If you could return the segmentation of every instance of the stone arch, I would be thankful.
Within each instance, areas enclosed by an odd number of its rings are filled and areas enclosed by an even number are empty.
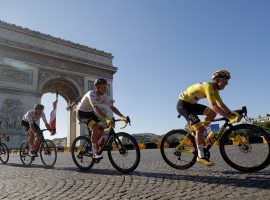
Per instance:
[[[40,80],[40,82],[38,88],[38,92],[41,94],[50,93],[50,92],[54,93],[58,92],[59,96],[60,95],[69,103],[76,101],[78,98],[82,96],[83,92],[83,88],[80,87],[76,80],[72,79],[71,77],[60,75],[49,75]],[[71,110],[73,111],[68,111],[68,125],[67,142],[67,146],[70,146],[72,142],[76,137],[79,133],[81,131],[78,131],[80,128],[78,124],[78,121],[76,117],[76,110]]]
[[[112,54],[82,45],[44,34],[0,21],[0,39],[1,41],[0,48],[0,111],[7,113],[13,113],[4,118],[7,131],[11,139],[7,146],[14,148],[19,148],[22,141],[28,140],[28,134],[22,130],[18,122],[27,111],[33,108],[33,104],[40,103],[42,94],[50,92],[58,92],[68,103],[73,102],[83,95],[86,91],[90,89],[92,84],[92,80],[96,77],[105,77],[109,79],[112,86],[113,75],[117,72],[117,68],[113,66],[112,60],[113,58]],[[83,130],[79,125],[76,118],[76,111],[69,111],[68,136],[68,147],[77,135],[83,134]],[[112,88],[109,94],[112,95]]]
[[[72,79],[71,77],[60,75],[47,75],[46,77],[41,80],[40,81],[38,88],[38,92],[41,94],[47,93],[50,92],[57,92],[62,96],[63,96],[66,101],[69,102],[73,102],[83,95],[84,91],[82,87],[78,84],[76,80]]]

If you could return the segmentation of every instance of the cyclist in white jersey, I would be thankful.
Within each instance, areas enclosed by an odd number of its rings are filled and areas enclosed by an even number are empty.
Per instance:
[[[78,106],[77,118],[81,121],[85,121],[86,119],[87,126],[92,132],[92,138],[90,138],[92,142],[92,149],[93,157],[97,159],[102,158],[102,155],[98,155],[97,152],[97,143],[99,139],[100,139],[104,132],[104,129],[101,123],[100,124],[102,118],[103,119],[107,122],[108,125],[115,125],[112,123],[114,123],[108,115],[102,111],[102,106],[105,105],[109,106],[113,112],[114,113],[121,117],[123,120],[127,121],[127,118],[123,115],[121,113],[114,105],[113,107],[113,102],[114,102],[111,97],[106,94],[106,92],[108,85],[106,79],[102,78],[99,78],[94,82],[95,90],[88,91],[82,98],[80,103]]]
[[[29,152],[31,156],[37,156],[36,148],[37,148],[39,144],[41,139],[39,133],[40,128],[37,124],[38,121],[41,117],[47,129],[50,129],[50,127],[47,121],[44,111],[44,106],[40,104],[36,104],[34,107],[34,110],[31,110],[26,113],[23,117],[22,121],[21,122],[21,126],[28,132],[29,136],[29,141],[28,139],[29,144],[29,148],[30,152]],[[51,130],[51,134],[54,135],[55,133],[55,131]]]

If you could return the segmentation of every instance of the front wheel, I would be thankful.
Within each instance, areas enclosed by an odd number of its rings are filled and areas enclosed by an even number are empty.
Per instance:
[[[190,135],[186,135],[189,134],[185,131],[180,129],[178,130],[173,130],[167,133],[163,138],[161,142],[160,148],[161,154],[166,163],[173,168],[183,170],[189,168],[195,164],[196,162],[197,155],[197,151],[196,144],[194,139],[195,138]]]
[[[9,151],[7,147],[4,143],[0,143],[0,161],[4,164],[6,164],[8,162],[9,158]]]
[[[25,142],[21,144],[20,149],[20,158],[23,164],[27,166],[31,165],[31,164],[33,160],[31,156],[29,154],[29,146],[28,142]]]
[[[227,130],[222,136],[220,140],[220,151],[222,156],[226,163],[235,169],[244,172],[255,172],[263,169],[270,164],[270,135],[261,128],[257,126],[249,124],[241,124],[233,127]]]
[[[92,144],[90,140],[85,136],[80,136],[76,138],[72,144],[71,150],[72,158],[76,166],[80,169],[85,171],[91,169],[94,164],[94,162],[92,152]]]
[[[40,156],[43,164],[47,167],[51,168],[55,165],[57,158],[57,153],[56,148],[53,142],[52,141],[47,139],[41,143],[40,152]]]
[[[119,171],[123,173],[127,173],[131,172],[135,170],[139,164],[140,160],[140,150],[135,138],[128,134],[123,132],[119,132],[121,133],[116,133],[116,136],[111,138],[108,143],[108,156],[110,161],[115,168]]]

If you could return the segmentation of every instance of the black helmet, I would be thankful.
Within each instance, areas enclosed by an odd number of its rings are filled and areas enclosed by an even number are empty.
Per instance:
[[[231,78],[230,74],[231,73],[226,70],[218,70],[213,73],[211,78],[213,79],[218,78],[223,78],[230,79]]]
[[[40,104],[36,104],[34,107],[35,110],[43,110],[44,109],[44,105]]]
[[[95,80],[94,85],[94,86],[101,85],[107,85],[108,84],[106,79],[102,78],[99,78]]]

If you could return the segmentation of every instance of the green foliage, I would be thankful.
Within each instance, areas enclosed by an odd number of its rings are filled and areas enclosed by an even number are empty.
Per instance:
[[[270,121],[265,121],[267,122],[257,122],[253,123],[253,124],[258,126],[262,128],[268,133],[270,134]]]

